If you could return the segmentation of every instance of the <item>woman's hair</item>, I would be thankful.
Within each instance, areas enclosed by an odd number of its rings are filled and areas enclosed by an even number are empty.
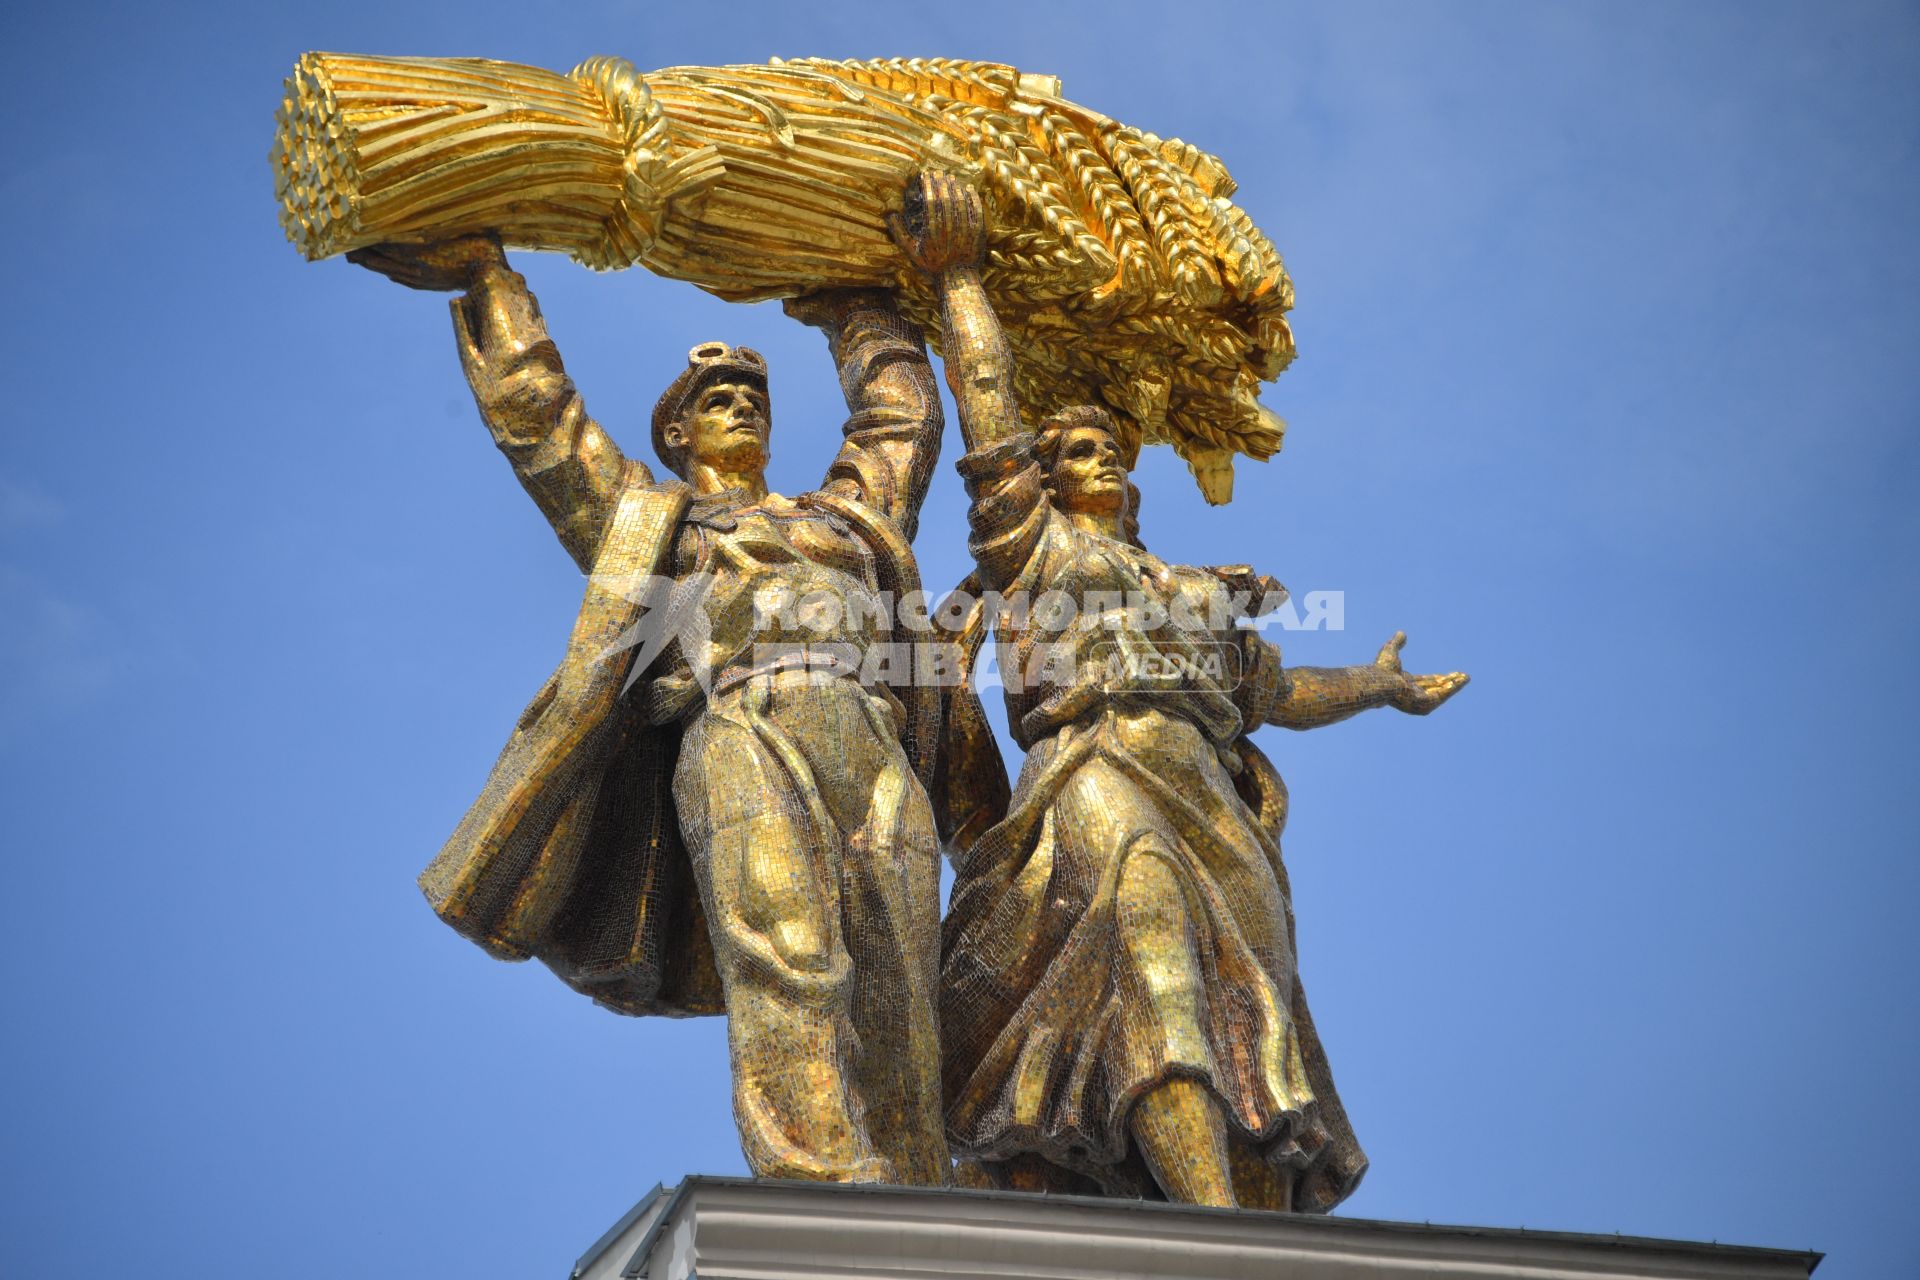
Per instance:
[[[1094,428],[1115,436],[1112,418],[1103,408],[1093,405],[1078,405],[1059,410],[1043,419],[1036,430],[1033,451],[1036,460],[1049,481],[1058,458],[1061,445],[1067,433],[1078,428]],[[1126,484],[1127,504],[1122,523],[1123,538],[1132,545],[1144,550],[1140,537],[1139,511],[1142,493],[1129,477]]]

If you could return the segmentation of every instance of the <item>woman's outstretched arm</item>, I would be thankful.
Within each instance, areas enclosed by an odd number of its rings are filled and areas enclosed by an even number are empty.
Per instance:
[[[1410,675],[1401,668],[1400,653],[1406,642],[1406,634],[1400,631],[1385,644],[1372,664],[1336,668],[1286,667],[1282,692],[1268,711],[1266,722],[1299,731],[1335,723],[1367,710],[1389,706],[1410,714],[1425,715],[1433,711],[1469,682],[1470,676],[1461,672],[1432,675]]]

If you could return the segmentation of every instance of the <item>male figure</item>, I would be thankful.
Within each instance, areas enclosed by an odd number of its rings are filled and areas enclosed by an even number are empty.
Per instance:
[[[935,1001],[939,960],[937,844],[927,789],[940,711],[931,691],[863,684],[848,661],[889,640],[886,619],[863,601],[918,589],[909,543],[939,446],[943,417],[921,338],[878,291],[841,291],[790,304],[789,310],[826,331],[852,415],[822,487],[792,500],[765,488],[771,421],[764,360],[749,349],[702,343],[653,411],[654,447],[678,479],[660,482],[588,417],[528,290],[491,236],[418,247],[386,246],[352,255],[361,264],[414,288],[466,291],[451,305],[463,364],[487,427],[577,563],[592,576],[565,662],[523,716],[482,794],[421,881],[436,911],[462,933],[503,958],[541,957],[570,985],[628,1013],[728,1013],[736,1121],[757,1176],[938,1185],[952,1179],[941,1123]],[[702,655],[670,646],[627,692],[632,649],[621,640],[643,612],[624,584],[652,575],[674,579],[674,597],[703,596],[712,642]],[[811,596],[841,601],[790,636],[760,624],[754,603]],[[698,900],[677,871],[689,865]]]

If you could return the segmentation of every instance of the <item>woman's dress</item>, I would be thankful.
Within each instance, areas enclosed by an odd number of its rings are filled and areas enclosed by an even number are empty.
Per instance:
[[[1235,619],[1225,582],[1207,570],[1165,564],[1135,546],[1076,527],[1050,503],[1025,433],[964,457],[980,585],[1012,602],[997,621],[1000,664],[1014,736],[1028,752],[1006,816],[962,853],[944,933],[941,1013],[947,1126],[956,1153],[990,1162],[1034,1154],[1112,1194],[1159,1195],[1127,1132],[1132,1105],[1153,1086],[1179,1076],[1204,1082],[1224,1107],[1237,1166],[1260,1160],[1292,1172],[1294,1209],[1324,1211],[1349,1194],[1367,1167],[1336,1094],[1297,979],[1287,881],[1278,844],[1286,793],[1272,767],[1247,738],[1283,690],[1278,651]],[[1242,1203],[1255,1208],[1258,1179],[1236,1189]]]

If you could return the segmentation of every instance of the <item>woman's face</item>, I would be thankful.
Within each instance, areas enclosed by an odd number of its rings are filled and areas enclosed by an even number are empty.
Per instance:
[[[1118,447],[1109,431],[1098,426],[1080,426],[1069,429],[1063,435],[1050,472],[1050,484],[1056,506],[1067,512],[1118,516],[1124,511],[1127,500],[1127,476]]]

